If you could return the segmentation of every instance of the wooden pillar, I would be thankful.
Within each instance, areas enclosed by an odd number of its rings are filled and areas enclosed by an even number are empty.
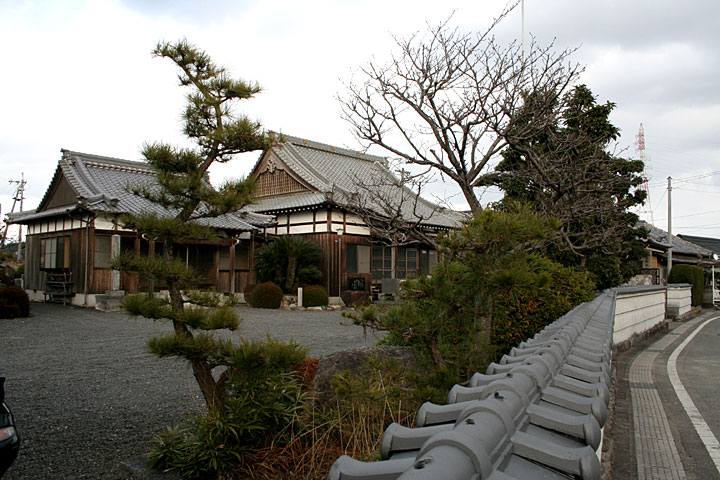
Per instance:
[[[248,276],[247,283],[257,283],[257,280],[254,265],[255,237],[255,232],[251,232],[249,248],[248,249]]]
[[[230,282],[230,294],[236,294],[236,283],[235,260],[235,246],[238,241],[237,237],[231,237],[231,242],[229,248],[229,260]]]
[[[155,256],[155,241],[153,240],[148,240],[148,257],[150,258],[154,258]],[[151,293],[155,291],[155,280],[151,277],[150,276],[149,283],[149,290]]]
[[[121,239],[119,234],[115,234],[111,236],[111,258],[115,258],[120,254],[121,246]],[[111,275],[110,290],[115,291],[120,291],[121,276],[121,272],[115,269],[111,269]]]
[[[213,271],[215,290],[217,291],[219,284],[219,251],[220,245],[215,247],[213,258],[213,264],[214,266]]]

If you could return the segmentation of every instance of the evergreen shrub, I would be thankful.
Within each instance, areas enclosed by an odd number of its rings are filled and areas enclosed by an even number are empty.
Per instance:
[[[273,443],[285,444],[293,434],[297,419],[306,397],[303,379],[295,373],[306,358],[307,350],[295,343],[285,343],[269,338],[263,342],[243,341],[241,347],[233,353],[232,366],[227,369],[228,395],[223,410],[195,416],[185,425],[169,429],[157,436],[154,441],[154,448],[149,457],[151,467],[166,472],[174,472],[184,479],[209,478],[240,478],[230,475],[260,448]]]
[[[254,308],[279,309],[282,303],[283,291],[279,286],[271,282],[266,282],[257,285],[250,294],[248,302]]]
[[[244,289],[243,292],[245,296],[246,300],[250,295],[257,285],[258,284],[247,284]]]
[[[680,264],[672,267],[668,280],[668,283],[687,283],[692,285],[692,306],[700,306],[702,302],[704,286],[704,272],[702,268],[694,265],[688,265]]]
[[[546,258],[534,257],[530,262],[531,268],[536,274],[546,276],[547,281],[542,287],[524,288],[517,286],[512,291],[501,292],[495,296],[493,306],[493,319],[492,344],[496,346],[499,353],[505,354],[513,347],[532,336],[547,325],[553,322],[581,303],[592,300],[595,294],[595,286],[591,279],[590,273],[563,266]]]
[[[318,285],[311,285],[303,288],[303,306],[308,307],[319,306],[323,306],[328,305],[328,293],[326,289],[322,286]]]
[[[0,288],[0,318],[7,318],[28,317],[30,314],[30,304],[28,295],[22,288],[11,285],[7,285]]]

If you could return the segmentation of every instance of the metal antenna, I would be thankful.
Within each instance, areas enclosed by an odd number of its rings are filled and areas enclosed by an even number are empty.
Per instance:
[[[525,40],[524,34],[525,28],[524,0],[521,0],[521,46],[522,44],[521,51],[521,58],[522,62],[524,62]]]

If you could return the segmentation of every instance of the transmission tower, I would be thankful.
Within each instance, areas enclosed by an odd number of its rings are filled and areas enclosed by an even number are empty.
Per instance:
[[[645,202],[642,208],[642,211],[650,221],[650,224],[654,225],[654,218],[652,206],[650,199],[650,192],[648,182],[648,170],[646,153],[645,148],[645,142],[644,129],[641,122],[637,136],[636,149],[639,154],[640,158],[643,163],[643,167],[642,182],[639,188],[646,192],[646,197]]]

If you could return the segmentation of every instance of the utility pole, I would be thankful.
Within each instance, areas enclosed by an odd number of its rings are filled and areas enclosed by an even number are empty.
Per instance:
[[[669,280],[669,277],[672,266],[672,204],[671,197],[672,187],[671,182],[672,180],[670,176],[668,176],[668,243],[669,245],[667,259],[667,280]]]
[[[24,189],[27,182],[24,179],[24,171],[21,175],[21,180],[10,180],[9,183],[13,184],[17,184],[17,186],[13,200],[13,205],[10,213],[14,213],[13,212],[18,201],[20,206],[19,212],[23,212]],[[18,236],[17,259],[18,263],[22,260],[22,225],[18,223]],[[3,245],[7,234],[7,226],[3,240]]]

